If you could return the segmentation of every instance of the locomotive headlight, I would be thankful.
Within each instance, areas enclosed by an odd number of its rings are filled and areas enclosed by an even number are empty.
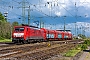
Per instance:
[[[24,33],[21,33],[21,37],[24,37]]]
[[[16,33],[14,33],[13,36],[16,37]]]
[[[23,37],[24,35],[24,33],[14,33],[14,37]]]

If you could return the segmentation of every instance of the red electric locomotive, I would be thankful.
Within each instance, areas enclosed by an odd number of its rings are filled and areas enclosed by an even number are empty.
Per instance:
[[[33,27],[29,26],[16,26],[15,25],[14,30],[12,34],[12,42],[17,43],[17,42],[21,42],[26,43],[26,42],[30,43],[28,42],[39,41],[49,41],[54,40],[52,41],[57,40],[71,40],[72,38],[72,34],[68,32],[57,31],[55,30],[50,30],[43,28],[40,29],[36,27],[31,26]]]
[[[12,42],[24,42],[22,43],[30,42],[38,40],[39,42],[39,40],[43,40],[44,39],[43,35],[44,31],[37,28],[26,26],[16,26],[15,25],[14,30],[12,34]]]

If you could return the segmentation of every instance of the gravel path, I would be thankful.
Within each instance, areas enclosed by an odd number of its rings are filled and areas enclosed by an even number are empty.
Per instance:
[[[86,55],[87,57],[88,52],[83,52],[83,53],[79,59],[77,60],[86,60]]]
[[[90,47],[88,47],[88,49],[80,52],[74,57],[66,57],[61,54],[62,55],[58,55],[51,57],[53,58],[45,59],[48,60],[90,60]]]
[[[88,49],[83,51],[83,53],[78,60],[90,60],[90,47],[88,47]]]

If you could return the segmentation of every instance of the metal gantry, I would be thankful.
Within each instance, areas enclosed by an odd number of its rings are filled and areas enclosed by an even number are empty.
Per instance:
[[[25,21],[25,0],[22,0],[22,23],[26,22]]]

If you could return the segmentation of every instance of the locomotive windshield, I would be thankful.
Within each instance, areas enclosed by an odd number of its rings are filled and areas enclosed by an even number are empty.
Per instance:
[[[15,28],[15,31],[24,31],[24,28],[22,27],[19,27]]]

